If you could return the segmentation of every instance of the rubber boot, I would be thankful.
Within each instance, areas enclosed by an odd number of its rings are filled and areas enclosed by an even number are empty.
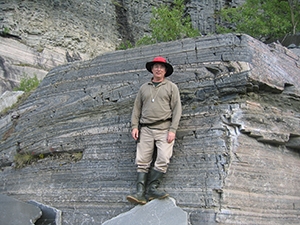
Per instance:
[[[161,199],[165,198],[169,196],[169,194],[165,192],[157,190],[161,182],[162,178],[164,174],[164,173],[157,171],[153,169],[150,171],[150,175],[148,179],[148,183],[147,196],[146,196],[149,201],[155,199]]]
[[[137,176],[136,193],[137,194],[134,194],[127,196],[127,200],[132,203],[138,204],[142,204],[142,205],[146,204],[147,201],[145,197],[145,189],[147,178],[147,173],[139,172],[138,172]]]

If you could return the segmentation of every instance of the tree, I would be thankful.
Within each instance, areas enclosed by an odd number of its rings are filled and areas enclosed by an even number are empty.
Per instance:
[[[287,34],[295,34],[297,30],[300,30],[299,24],[300,16],[299,0],[247,0],[245,4],[241,6],[236,8],[232,8],[222,9],[219,14],[220,22],[221,25],[217,26],[217,33],[235,32],[239,32],[248,34],[256,38],[264,41],[270,38],[278,38],[283,36]]]
[[[185,15],[185,6],[183,0],[174,0],[174,6],[170,7],[166,5],[162,5],[158,8],[152,8],[152,17],[149,25],[152,31],[151,36],[145,36],[136,42],[136,46],[156,43],[176,40],[188,37],[194,37],[199,35],[199,31],[193,28],[191,21],[190,16]]]
[[[296,34],[296,30],[298,23],[300,19],[300,11],[299,13],[300,7],[300,1],[298,0],[288,0],[290,10],[291,14],[291,20],[293,29],[293,33],[291,34]]]

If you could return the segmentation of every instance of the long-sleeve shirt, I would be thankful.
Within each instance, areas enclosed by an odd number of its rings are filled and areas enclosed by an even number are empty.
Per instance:
[[[139,124],[147,124],[150,128],[159,129],[167,129],[172,132],[176,133],[178,127],[182,112],[182,108],[181,104],[180,95],[177,85],[167,79],[165,79],[156,86],[151,82],[146,83],[141,86],[137,95],[135,101],[132,113],[131,123],[132,129],[137,128]]]

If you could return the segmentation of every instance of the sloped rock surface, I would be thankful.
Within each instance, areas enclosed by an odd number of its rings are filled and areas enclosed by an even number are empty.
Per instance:
[[[175,73],[169,78],[179,86],[183,107],[183,113],[169,170],[161,186],[176,200],[178,206],[188,213],[190,224],[249,224],[295,224],[299,222],[300,160],[298,143],[300,135],[299,127],[300,119],[299,89],[300,83],[299,57],[280,45],[274,44],[268,46],[246,35],[229,34],[202,38],[189,39],[105,54],[88,61],[72,63],[57,67],[50,71],[38,88],[17,110],[1,118],[0,124],[1,173],[0,191],[22,200],[32,199],[63,211],[63,224],[100,224],[135,207],[126,201],[126,197],[135,187],[135,144],[130,135],[130,118],[133,102],[140,85],[152,77],[144,68],[145,62],[152,60],[155,55],[164,55],[174,65]],[[22,154],[27,153],[36,157],[36,162],[21,169],[13,169],[15,153]],[[79,161],[71,159],[81,152],[83,157]],[[12,113],[17,113],[20,117],[12,119]]]

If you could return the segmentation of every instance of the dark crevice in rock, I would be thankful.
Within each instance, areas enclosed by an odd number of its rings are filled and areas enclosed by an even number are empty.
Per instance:
[[[218,76],[221,72],[222,74],[222,70],[220,68],[216,67],[206,67],[207,70],[216,76]]]
[[[272,87],[266,84],[261,83],[259,86],[259,90],[261,91],[273,93],[277,93],[278,94],[282,92],[283,91],[275,87]]]
[[[16,35],[15,35],[1,31],[0,32],[0,36],[6,38],[11,38],[19,40],[23,39],[22,38]]]
[[[123,0],[119,0],[114,3],[115,7],[116,15],[117,29],[121,37],[122,41],[122,43],[126,45],[129,41],[130,44],[134,44],[134,39],[132,35],[131,27],[128,21],[127,14],[127,12],[125,4],[124,5]]]
[[[4,66],[5,60],[4,61],[3,57],[0,56],[0,68],[1,68],[3,72],[3,76],[4,78],[8,78],[8,74],[6,70],[5,65]]]
[[[61,211],[57,209],[41,203],[32,200],[28,202],[28,203],[37,207],[42,211],[42,216],[33,224],[38,225],[61,225],[62,223],[62,213]]]

